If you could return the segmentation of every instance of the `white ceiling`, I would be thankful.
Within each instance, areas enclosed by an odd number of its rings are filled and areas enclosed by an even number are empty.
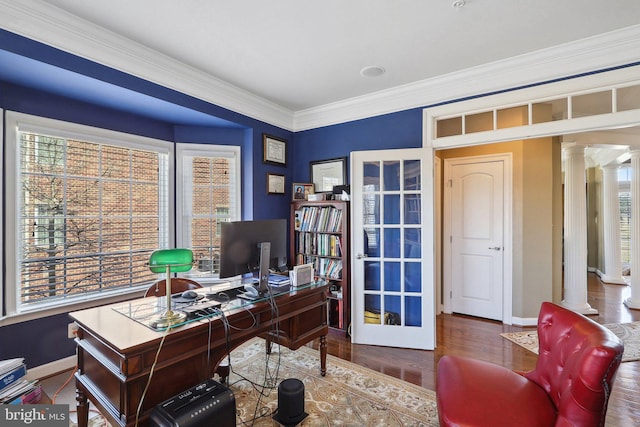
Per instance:
[[[640,61],[640,0],[305,0],[0,0],[0,27],[13,32],[259,120],[296,132],[412,108],[420,108],[483,93],[490,93]],[[577,134],[562,138],[590,145],[588,150],[600,165],[617,159],[632,146],[640,146],[640,125],[632,128]],[[368,66],[381,66],[387,71],[379,77],[363,77],[359,71]]]
[[[46,0],[52,5],[205,73],[294,112],[342,102],[347,100],[552,47],[638,24],[640,20],[640,0],[466,0],[461,8],[452,7],[453,0],[235,0]],[[385,67],[386,73],[378,77],[362,77],[359,70],[370,65]]]

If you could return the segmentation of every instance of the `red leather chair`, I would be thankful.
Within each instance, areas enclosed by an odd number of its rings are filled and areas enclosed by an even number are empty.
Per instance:
[[[623,346],[622,341],[608,329],[586,317],[554,304],[546,302],[542,305],[538,320],[539,354],[535,369],[531,372],[517,373],[501,366],[478,360],[453,356],[442,356],[437,369],[436,390],[440,426],[491,427],[507,426],[512,427],[546,426],[579,427],[603,426],[612,385],[622,356]]]

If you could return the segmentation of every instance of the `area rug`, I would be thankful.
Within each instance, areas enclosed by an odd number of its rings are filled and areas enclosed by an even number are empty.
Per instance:
[[[332,356],[327,355],[327,374],[323,378],[319,372],[319,351],[305,346],[294,352],[284,347],[274,346],[272,353],[265,362],[265,344],[263,339],[253,339],[232,352],[229,383],[236,399],[237,425],[272,426],[280,425],[271,418],[278,405],[278,385],[283,379],[293,378],[301,380],[305,390],[304,410],[308,415],[299,426],[438,426],[437,407],[434,392],[357,365]]]
[[[617,335],[624,342],[624,350],[622,362],[627,362],[640,360],[640,322],[630,322],[632,323],[609,324],[604,325]],[[536,330],[507,333],[500,333],[503,337],[526,349],[538,354],[538,338]]]

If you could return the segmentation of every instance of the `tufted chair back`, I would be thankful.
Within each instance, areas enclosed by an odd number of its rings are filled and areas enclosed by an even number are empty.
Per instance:
[[[556,426],[603,426],[610,392],[623,352],[623,345],[620,339],[605,327],[581,315],[550,303],[543,303],[538,320],[539,355],[535,370],[524,374],[524,376],[542,387],[548,394],[557,410]]]

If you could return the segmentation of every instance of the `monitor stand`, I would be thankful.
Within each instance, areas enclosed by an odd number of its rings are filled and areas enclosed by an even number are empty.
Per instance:
[[[258,289],[259,295],[262,296],[267,295],[269,292],[268,279],[269,281],[270,247],[270,242],[263,242],[259,244],[260,248],[260,257]]]

